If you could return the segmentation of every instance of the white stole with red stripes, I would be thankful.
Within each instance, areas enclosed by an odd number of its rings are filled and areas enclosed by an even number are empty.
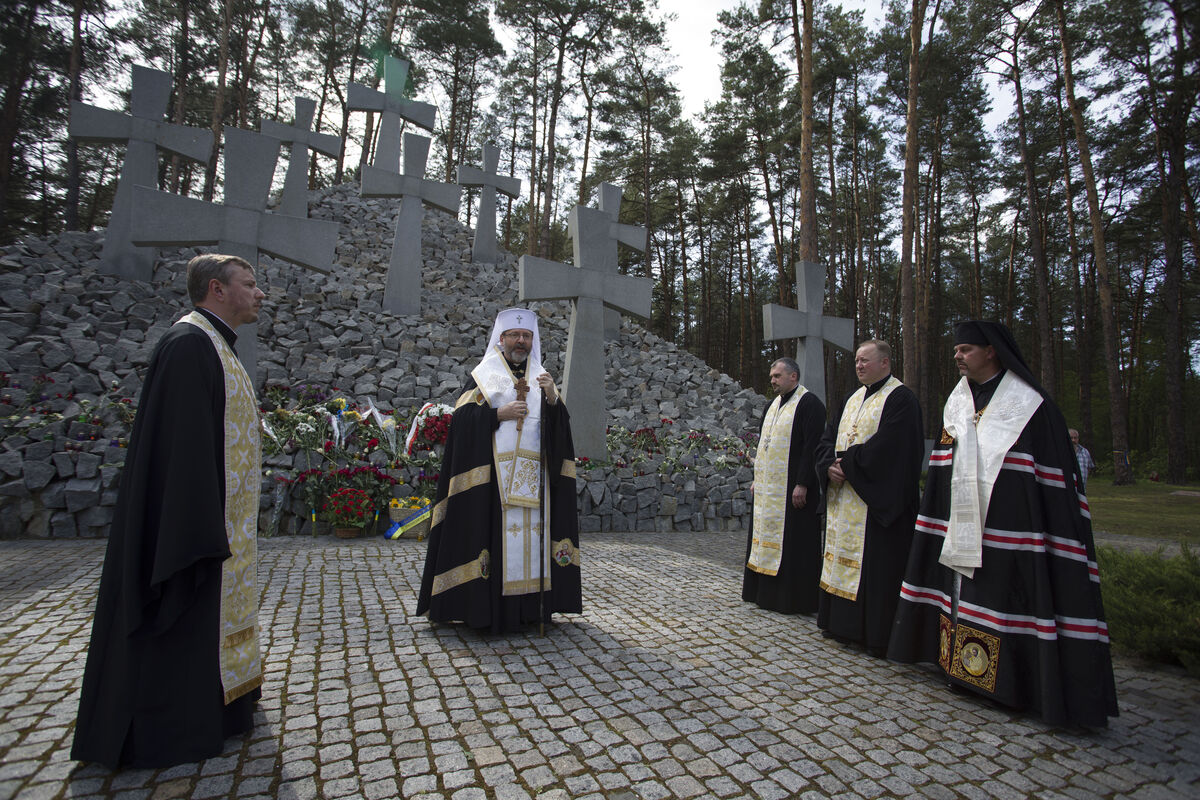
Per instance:
[[[950,519],[939,562],[969,578],[973,577],[974,569],[982,565],[982,537],[991,495],[1005,457],[1043,400],[1038,392],[1008,370],[1000,379],[1000,383],[986,408],[976,415],[973,396],[967,378],[963,376],[945,403],[943,419],[945,430],[956,442],[952,466]]]

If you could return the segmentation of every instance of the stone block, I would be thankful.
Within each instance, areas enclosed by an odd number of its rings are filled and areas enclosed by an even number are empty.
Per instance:
[[[69,478],[74,476],[76,467],[70,453],[64,452],[57,452],[52,454],[51,461],[57,472],[57,476],[61,478]]]
[[[598,532],[602,530],[601,524],[603,520],[598,515],[590,514],[586,516],[581,516],[579,520],[579,528],[581,532]]]
[[[23,459],[22,454],[18,451],[13,450],[0,452],[0,473],[9,477],[15,478],[22,475],[23,463]]]
[[[0,497],[20,498],[29,496],[29,490],[23,479],[17,479],[0,484]]]
[[[100,476],[90,478],[74,478],[67,482],[64,494],[67,510],[73,513],[100,503],[101,491],[101,483]]]
[[[49,534],[51,538],[76,538],[78,535],[78,530],[75,519],[75,515],[67,511],[57,511],[51,517],[49,523]]]
[[[598,505],[603,501],[607,486],[602,481],[587,481],[586,488],[591,497],[593,503]]]
[[[658,516],[675,516],[678,510],[678,503],[676,498],[671,496],[661,496],[658,512]]]
[[[739,517],[744,516],[747,512],[747,501],[742,499],[735,499],[731,501],[731,512],[733,516]]]
[[[98,527],[105,527],[111,524],[115,509],[111,506],[94,505],[85,509],[77,514],[77,523],[82,526],[93,528]]]
[[[638,499],[636,495],[627,495],[625,496],[619,496],[615,504],[618,511],[627,514],[636,512],[638,505]]]
[[[651,488],[640,490],[637,494],[637,507],[639,512],[643,509],[653,506],[660,496],[656,489]]]
[[[23,466],[23,477],[27,488],[31,491],[41,490],[48,485],[57,472],[56,468],[44,460],[33,460],[28,457],[28,451]]]
[[[614,511],[610,525],[610,529],[616,532],[629,531],[632,529],[629,517],[619,511]]]
[[[24,458],[26,462],[33,461],[49,461],[51,455],[54,449],[53,442],[49,441],[39,441],[26,445],[24,453]]]

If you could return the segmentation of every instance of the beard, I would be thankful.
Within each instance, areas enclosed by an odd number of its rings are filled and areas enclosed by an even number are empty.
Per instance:
[[[529,357],[529,351],[526,349],[515,348],[505,353],[506,358],[511,362],[516,363],[523,363]]]

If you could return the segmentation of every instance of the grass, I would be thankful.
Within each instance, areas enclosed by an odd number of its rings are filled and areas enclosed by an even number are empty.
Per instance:
[[[1200,492],[1200,486],[1194,484],[1185,486],[1171,485],[1142,479],[1131,486],[1115,486],[1105,476],[1094,476],[1088,483],[1087,494],[1094,531],[1166,541],[1200,545],[1200,496],[1184,496],[1172,494],[1178,491]]]

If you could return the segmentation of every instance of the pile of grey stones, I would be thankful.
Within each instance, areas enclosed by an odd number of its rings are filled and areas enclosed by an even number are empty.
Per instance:
[[[182,271],[199,248],[162,249],[151,282],[123,281],[97,271],[104,231],[27,239],[0,250],[0,516],[0,538],[104,537],[111,521],[129,427],[111,413],[122,397],[136,400],[155,342],[188,307]],[[339,222],[340,236],[332,273],[326,276],[262,255],[258,272],[269,297],[259,321],[258,386],[316,384],[362,404],[406,414],[427,402],[453,403],[480,357],[497,310],[517,304],[517,259],[503,252],[498,263],[471,263],[471,231],[455,217],[427,209],[422,232],[424,263],[422,314],[396,317],[381,307],[398,202],[360,198],[355,188],[343,184],[314,194],[310,216]],[[766,399],[626,318],[617,340],[606,343],[608,424],[634,430],[700,431],[716,439],[756,430]],[[749,521],[751,471],[744,467],[678,469],[664,465],[660,454],[641,463],[580,469],[578,485],[582,530],[742,530]],[[264,464],[261,528],[265,534],[310,533],[307,512],[279,479],[309,466],[314,453],[270,456]],[[561,381],[569,321],[569,302],[538,302],[544,366]],[[413,475],[404,476],[397,495],[411,491]]]

